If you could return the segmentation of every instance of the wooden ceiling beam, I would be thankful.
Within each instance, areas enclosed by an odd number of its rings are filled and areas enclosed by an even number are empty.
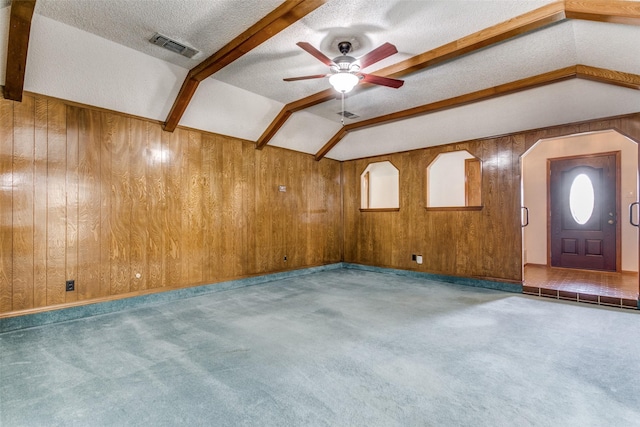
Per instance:
[[[395,78],[399,77],[454,59],[532,31],[538,30],[549,25],[566,19],[563,2],[550,4],[518,16],[441,46],[400,62],[378,70],[375,74]]]
[[[324,102],[328,99],[336,98],[336,92],[332,89],[328,89],[323,91],[285,105],[256,142],[256,148],[261,149],[270,141],[277,132],[285,123],[292,114],[296,112]]]
[[[575,19],[634,25],[640,25],[640,2],[605,0],[584,0],[580,1],[574,0],[565,0],[565,12],[568,19]]]
[[[173,132],[181,119],[200,82],[231,63],[302,18],[328,1],[329,0],[286,0],[278,7],[204,61],[189,71],[176,99],[165,122],[163,127],[165,131]]]
[[[577,77],[579,78],[622,87],[640,90],[640,75],[600,68],[583,65],[577,65],[576,68]]]
[[[576,19],[634,25],[640,25],[640,2],[609,0],[564,0],[547,5],[467,36],[434,49],[376,71],[375,75],[396,78],[448,61],[523,34],[537,30],[551,24],[569,19]],[[286,105],[283,109],[292,113],[291,106],[296,105],[297,111],[333,99],[335,95],[331,93],[325,95],[325,91]],[[291,114],[285,117],[279,114],[270,125],[271,132],[265,132],[257,142],[256,148],[261,148],[266,145]],[[358,85],[355,90],[363,90],[372,85]],[[304,106],[305,102],[309,102],[308,106]]]
[[[449,43],[371,73],[378,76],[397,78],[431,66],[462,56],[519,35],[536,30],[553,23],[566,19],[564,12],[564,2],[558,2],[547,5]],[[336,98],[336,92],[329,89],[285,105],[263,134],[257,141],[256,148],[260,149],[264,147],[284,124],[292,113]],[[366,84],[359,84],[353,91],[363,90],[374,85]]]
[[[23,93],[25,75],[31,24],[36,0],[13,0],[11,6],[9,27],[8,46],[6,65],[5,83],[3,93],[5,99],[21,102]]]
[[[347,125],[340,129],[315,155],[315,160],[320,160],[351,131],[357,130],[441,111],[491,99],[575,78],[580,78],[640,90],[640,75],[633,74],[582,65],[575,65],[508,83],[455,97],[431,103]]]

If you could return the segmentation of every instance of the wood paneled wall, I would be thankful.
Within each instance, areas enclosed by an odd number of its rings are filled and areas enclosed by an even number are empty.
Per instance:
[[[25,96],[22,103],[0,100],[0,316],[63,304],[134,295],[164,288],[168,289],[341,261],[342,253],[341,163],[327,159],[317,163],[312,156],[270,147],[256,151],[254,143],[180,128],[173,133],[162,132],[160,124],[113,113],[73,106],[45,97]],[[65,292],[66,279],[75,279],[76,291]],[[279,192],[278,185],[286,185],[286,192]]]
[[[160,124],[113,113],[78,107],[45,97],[25,96],[22,103],[0,100],[0,316],[10,316],[60,305],[101,300],[342,261],[460,276],[521,281],[520,156],[539,139],[613,128],[640,141],[640,114],[479,140],[341,163],[326,159],[316,163],[312,156],[271,147],[256,151],[252,142],[180,128],[173,133],[162,132]],[[425,168],[439,153],[465,149],[483,161],[482,211],[425,211]],[[400,171],[400,212],[360,212],[360,175],[371,161],[390,160]],[[65,293],[65,280],[74,278],[77,290]],[[411,254],[423,254],[423,265],[411,261]],[[279,191],[279,185],[286,185],[286,192]]]
[[[640,114],[620,118],[556,127],[493,138],[466,142],[390,155],[344,162],[343,167],[345,261],[349,262],[458,276],[501,279],[507,281],[522,281],[522,238],[520,218],[521,191],[520,186],[521,175],[520,156],[540,139],[608,129],[615,129],[640,142]],[[440,153],[465,149],[482,160],[482,211],[426,211],[426,167]],[[360,212],[360,175],[370,162],[390,160],[400,170],[400,212]],[[423,264],[419,265],[411,260],[411,254],[423,254]]]

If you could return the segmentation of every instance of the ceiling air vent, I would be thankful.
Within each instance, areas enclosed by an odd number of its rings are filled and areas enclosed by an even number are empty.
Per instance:
[[[351,119],[359,118],[360,116],[357,115],[348,111],[344,111],[336,113],[337,115],[342,116],[346,118]]]
[[[167,37],[157,33],[149,40],[153,43],[166,49],[184,56],[190,58],[194,57],[199,51],[195,50]]]

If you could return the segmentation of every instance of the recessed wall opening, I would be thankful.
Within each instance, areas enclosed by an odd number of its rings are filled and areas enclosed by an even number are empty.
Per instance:
[[[638,209],[630,211],[630,205],[638,200],[638,143],[614,130],[598,132],[585,133],[538,141],[522,157],[523,250],[522,254],[524,286],[527,291],[565,299],[591,299],[596,302],[613,298],[637,299],[639,286],[638,271],[638,227],[631,224],[638,222]]]
[[[478,208],[482,206],[482,166],[480,160],[465,150],[441,153],[426,167],[426,207],[432,209],[467,208]]]
[[[361,210],[398,210],[400,206],[399,201],[399,171],[391,162],[387,161],[370,163],[361,175]]]

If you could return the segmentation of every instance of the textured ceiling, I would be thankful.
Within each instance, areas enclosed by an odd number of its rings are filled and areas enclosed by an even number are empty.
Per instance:
[[[288,82],[283,82],[281,78],[323,73],[329,71],[323,64],[296,46],[296,42],[305,41],[319,48],[330,58],[340,55],[334,40],[356,38],[364,48],[352,52],[355,56],[359,56],[387,42],[394,44],[399,53],[364,70],[371,71],[432,49],[540,6],[548,2],[541,1],[523,2],[488,1],[440,1],[338,0],[326,4],[277,37],[271,39],[229,67],[216,74],[215,78],[282,102],[289,102],[326,88],[328,84],[327,80]]]
[[[58,97],[164,121],[187,72],[277,7],[282,0],[37,0],[25,88]],[[364,70],[368,73],[438,47],[549,4],[553,0],[331,0],[202,82],[180,124],[248,139],[256,140],[284,105],[329,88],[327,79],[284,82],[282,78],[327,72],[325,65],[295,45],[297,41],[307,41],[330,57],[337,56],[337,40],[353,40],[357,57],[386,42],[393,43],[400,52]],[[450,98],[578,64],[640,74],[640,30],[639,26],[575,20],[563,21],[406,76],[404,86],[398,90],[382,87],[355,92],[345,99],[345,109],[358,115],[351,123]],[[490,136],[513,131],[640,111],[640,92],[605,84],[573,80],[458,108],[349,133],[327,156],[342,160]],[[332,100],[293,114],[269,144],[314,154],[340,129],[340,101]],[[191,60],[149,43],[149,39],[156,31],[202,52]],[[0,20],[6,38],[8,15],[5,7]],[[51,79],[52,71],[63,76]]]
[[[37,0],[35,13],[40,14],[147,54],[186,68],[191,68],[219,49],[245,29],[252,25],[280,4],[282,0],[261,0],[251,2],[251,7],[238,7],[244,2],[236,0]],[[201,52],[191,59],[176,54],[149,43],[149,40],[156,32],[167,36]]]

